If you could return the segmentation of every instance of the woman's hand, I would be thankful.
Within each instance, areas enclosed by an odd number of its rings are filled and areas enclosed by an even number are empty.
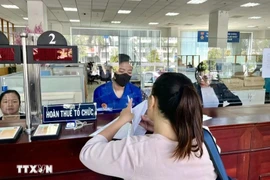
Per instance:
[[[154,122],[150,119],[149,118],[147,115],[143,115],[145,116],[142,116],[142,121],[141,119],[140,125],[148,131],[153,132],[154,132]]]
[[[116,121],[106,128],[101,132],[99,134],[103,136],[109,141],[113,140],[112,139],[120,128],[128,122],[131,122],[133,118],[133,114],[131,113],[132,107],[132,99],[131,99],[126,108],[122,110],[119,117],[117,121]]]
[[[128,106],[126,108],[121,111],[119,118],[119,120],[125,121],[127,124],[127,122],[131,122],[134,116],[132,112],[132,100],[133,102],[132,98],[128,103]]]

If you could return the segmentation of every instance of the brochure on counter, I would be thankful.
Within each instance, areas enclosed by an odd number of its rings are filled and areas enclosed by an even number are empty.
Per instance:
[[[16,142],[18,138],[19,138],[23,128],[20,126],[13,126],[11,127],[0,127],[0,143],[15,142]]]
[[[34,140],[42,140],[53,139],[57,139],[59,136],[61,129],[61,124],[39,124],[37,128],[33,134],[31,139]]]

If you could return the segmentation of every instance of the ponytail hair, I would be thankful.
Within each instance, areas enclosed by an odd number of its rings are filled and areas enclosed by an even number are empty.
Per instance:
[[[201,101],[190,79],[184,75],[180,73],[164,73],[156,80],[153,86],[152,93],[158,100],[158,107],[160,111],[166,119],[168,119],[175,133],[177,138],[178,144],[174,152],[173,151],[172,157],[178,160],[188,157],[194,152],[196,156],[200,158],[203,153],[202,145],[203,141],[202,116],[203,116],[202,111]]]
[[[202,120],[202,116],[203,116],[201,104],[197,94],[193,86],[184,86],[182,92],[179,104],[178,104],[175,115],[175,121],[171,122],[174,130],[177,137],[178,144],[173,154],[176,159],[182,159],[180,158],[190,157],[191,153],[195,152],[197,157],[201,157],[203,153],[202,145],[203,141]]]

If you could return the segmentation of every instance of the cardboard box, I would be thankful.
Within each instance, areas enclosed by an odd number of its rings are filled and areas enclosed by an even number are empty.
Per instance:
[[[239,89],[243,87],[244,85],[244,80],[237,78],[230,78],[228,79],[222,79],[222,82],[230,89]]]
[[[7,75],[8,73],[8,67],[1,67],[0,70],[0,76]]]
[[[258,76],[254,77],[245,77],[244,80],[244,86],[247,87],[251,87],[255,86],[259,87],[257,86],[263,87],[265,83],[264,78],[260,77],[256,77]]]

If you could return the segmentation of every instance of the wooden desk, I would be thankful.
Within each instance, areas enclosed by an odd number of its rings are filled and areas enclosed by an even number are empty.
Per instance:
[[[214,118],[203,123],[209,126],[217,141],[222,150],[222,158],[227,171],[229,175],[240,180],[256,180],[254,179],[266,180],[270,180],[270,113],[270,105],[262,105],[251,107],[232,107],[222,108],[204,109],[204,113]],[[100,175],[85,168],[79,161],[79,154],[81,149],[89,138],[88,135],[95,130],[94,125],[90,125],[78,130],[65,130],[63,125],[61,136],[58,140],[51,140],[30,142],[27,135],[23,134],[17,142],[13,144],[0,144],[0,179],[53,179],[116,179],[111,177]],[[53,165],[53,174],[18,174],[16,165],[37,165],[42,164]],[[97,126],[103,126],[115,118],[118,114],[105,114],[98,116]]]

